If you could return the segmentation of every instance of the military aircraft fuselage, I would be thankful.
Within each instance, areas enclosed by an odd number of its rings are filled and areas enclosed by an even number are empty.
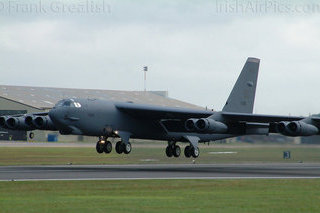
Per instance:
[[[186,141],[184,135],[190,135],[199,137],[202,142],[228,137],[230,135],[222,134],[204,134],[194,133],[192,134],[184,129],[184,119],[179,123],[176,122],[175,125],[182,125],[181,128],[184,131],[169,131],[166,126],[165,121],[157,120],[148,117],[142,119],[138,116],[136,117],[128,114],[120,110],[116,107],[116,102],[96,99],[67,99],[60,102],[48,113],[55,126],[59,129],[61,134],[69,134],[93,136],[101,136],[103,135],[115,137],[119,131],[129,133],[131,138],[149,139],[158,140],[163,140]]]
[[[51,119],[61,132],[65,134],[75,134],[93,136],[99,136],[112,133],[120,130],[132,133],[132,137],[144,136],[148,138],[145,134],[148,132],[157,137],[161,137],[164,133],[155,122],[144,120],[139,120],[127,115],[116,108],[114,102],[95,99],[79,99],[75,100],[70,100],[70,106],[64,105],[59,105],[53,108],[49,113]]]

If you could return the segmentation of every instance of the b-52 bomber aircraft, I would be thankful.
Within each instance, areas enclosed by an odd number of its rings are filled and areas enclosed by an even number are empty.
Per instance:
[[[65,99],[58,102],[49,112],[6,116],[0,117],[0,126],[8,129],[30,131],[37,129],[58,131],[65,135],[82,135],[99,137],[96,147],[97,153],[111,153],[113,144],[107,138],[121,138],[114,147],[117,153],[129,154],[132,149],[129,139],[132,138],[158,140],[164,140],[169,142],[165,152],[168,157],[179,157],[182,152],[177,142],[188,143],[184,150],[184,156],[197,158],[200,154],[198,144],[243,135],[267,135],[271,133],[278,133],[288,136],[309,136],[319,134],[320,118],[312,116],[308,117],[263,115],[252,114],[253,110],[260,60],[256,58],[248,58],[234,87],[222,111],[197,110],[141,104],[129,102],[117,102],[94,99]]]

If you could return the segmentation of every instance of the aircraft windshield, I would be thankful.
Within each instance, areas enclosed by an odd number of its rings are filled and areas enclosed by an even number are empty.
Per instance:
[[[58,102],[55,106],[56,107],[73,107],[80,108],[81,106],[81,104],[77,102],[76,102],[72,99],[65,99],[67,100],[62,100]]]

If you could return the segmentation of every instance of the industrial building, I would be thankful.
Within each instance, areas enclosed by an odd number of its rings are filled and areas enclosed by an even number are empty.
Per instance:
[[[163,106],[177,107],[197,109],[204,109],[198,106],[174,99],[168,97],[168,91],[129,91],[107,90],[83,89],[56,88],[40,87],[16,86],[0,85],[0,115],[21,114],[37,112],[49,111],[59,100],[67,98],[93,98],[113,101],[141,103]],[[77,136],[63,136],[58,134],[58,132],[38,131],[34,131],[35,138],[31,140],[40,141],[48,141],[48,136],[57,135],[58,141],[73,141],[77,140],[84,141],[82,140],[89,141],[96,140],[96,138]],[[0,134],[0,140],[29,140],[25,131],[13,131],[4,129],[0,129],[1,132],[8,132]]]

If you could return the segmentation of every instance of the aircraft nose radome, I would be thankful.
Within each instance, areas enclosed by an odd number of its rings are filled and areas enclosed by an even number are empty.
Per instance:
[[[51,120],[54,120],[55,115],[54,117],[55,112],[54,114],[55,109],[51,109],[48,114]]]
[[[51,109],[48,114],[50,118],[53,122],[57,121],[59,116],[58,117],[59,114],[57,110],[55,109]]]

